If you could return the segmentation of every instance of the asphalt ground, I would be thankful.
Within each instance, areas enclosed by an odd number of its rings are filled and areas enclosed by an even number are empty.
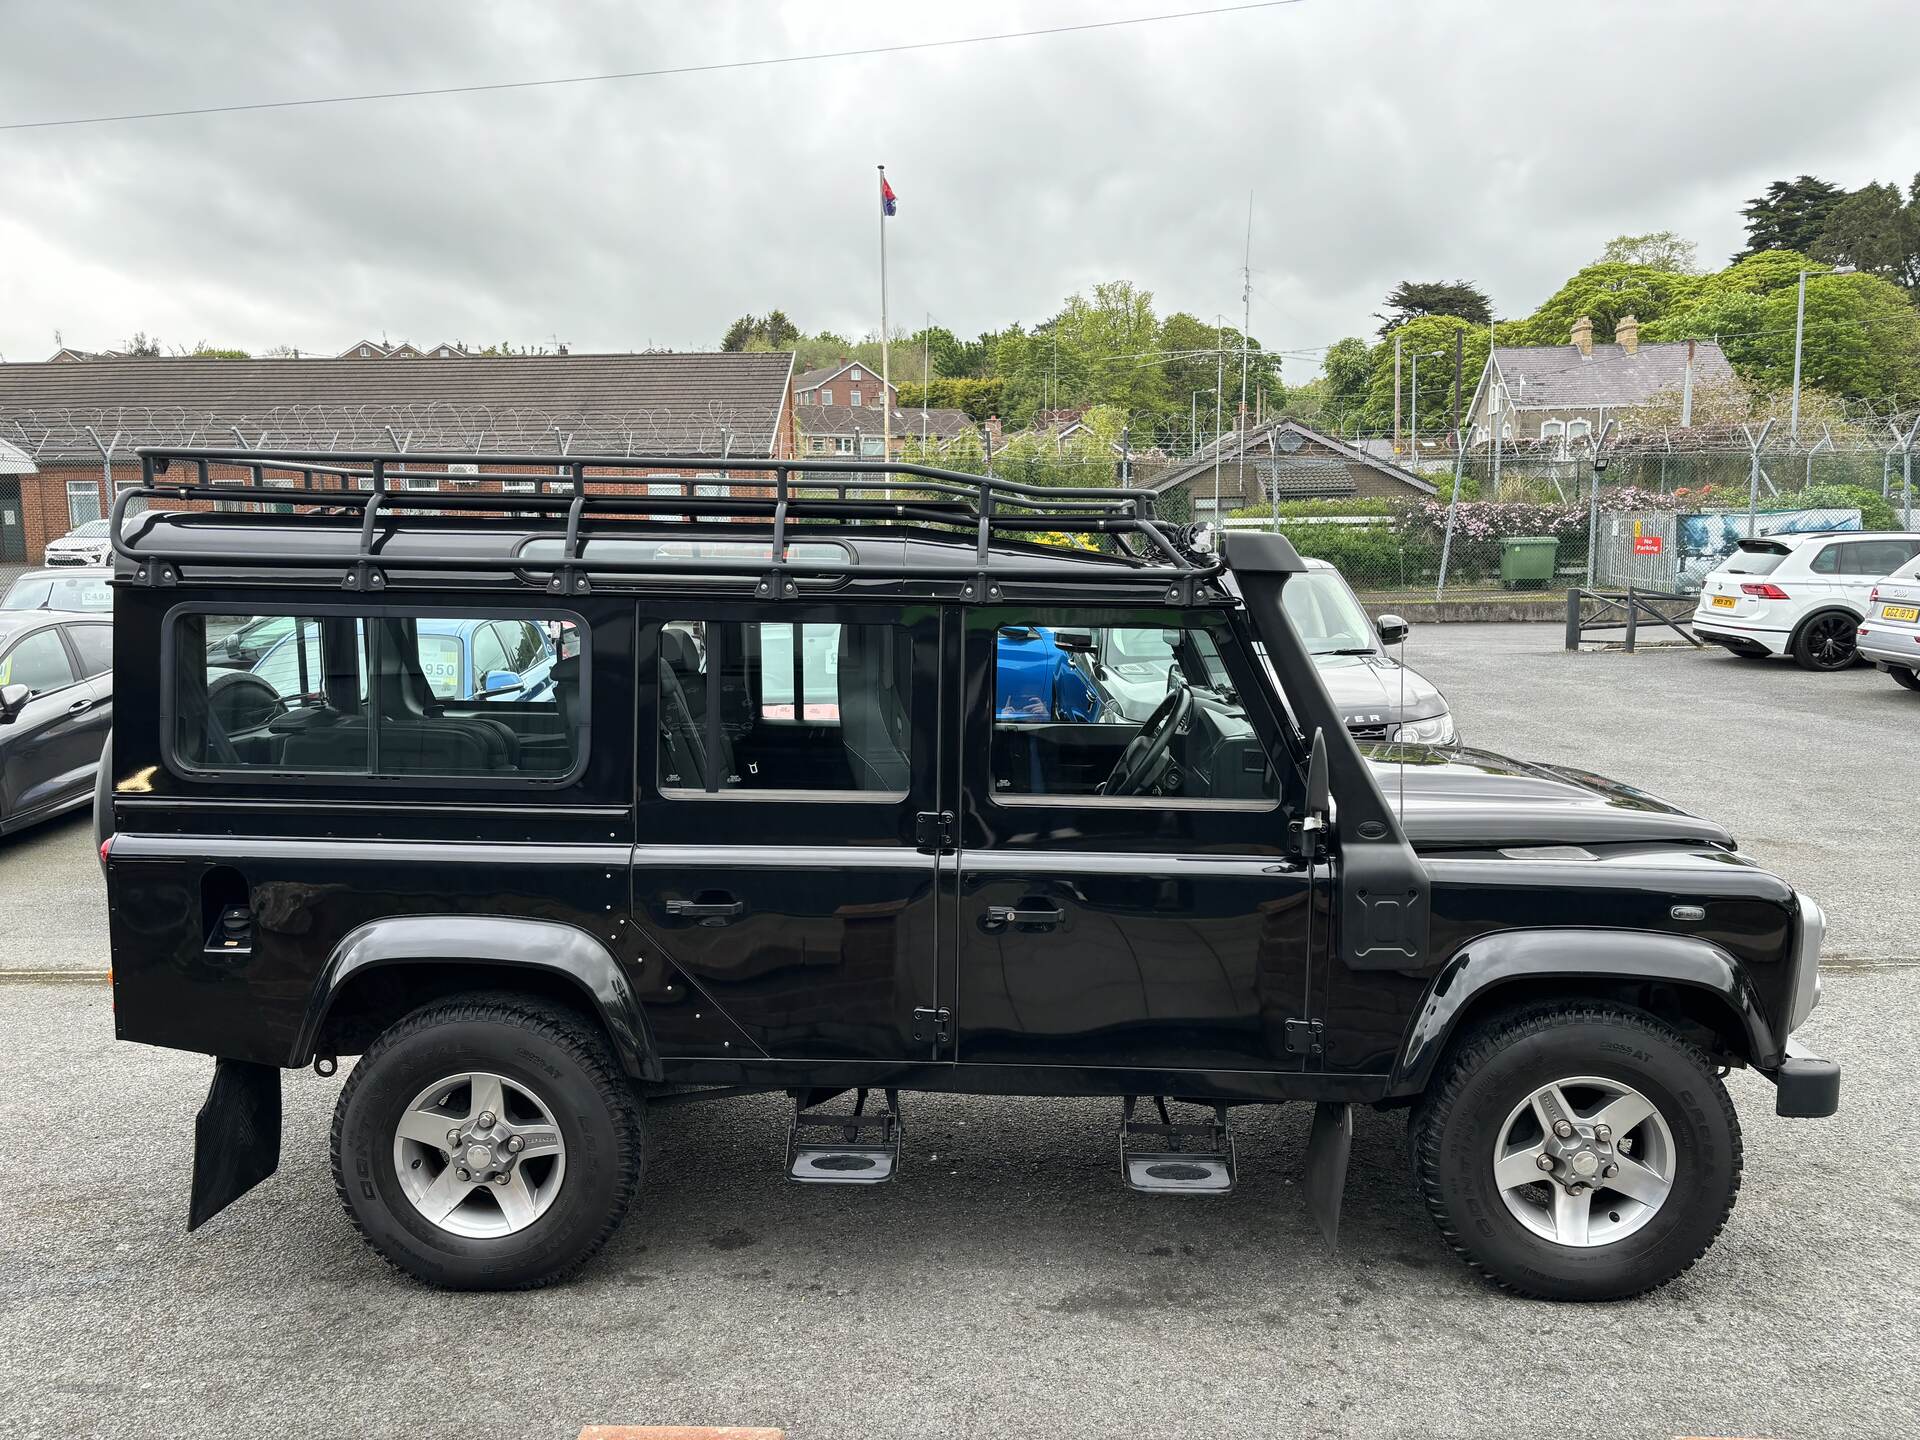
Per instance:
[[[794,1437],[1229,1435],[1449,1437],[1547,1434],[1888,1437],[1918,1433],[1920,1142],[1910,1124],[1911,1044],[1920,1010],[1920,901],[1902,879],[1902,840],[1920,779],[1920,700],[1870,672],[1824,677],[1693,652],[1564,655],[1553,626],[1419,629],[1408,657],[1443,685],[1471,742],[1606,772],[1727,820],[1747,846],[1818,896],[1832,919],[1825,1001],[1802,1035],[1846,1066],[1842,1114],[1827,1122],[1776,1119],[1768,1085],[1742,1072],[1728,1078],[1745,1128],[1746,1182],[1725,1234],[1697,1267],[1652,1297],[1608,1306],[1561,1306],[1503,1297],[1452,1259],[1407,1185],[1400,1120],[1360,1113],[1340,1251],[1325,1251],[1300,1196],[1306,1111],[1246,1112],[1240,1131],[1241,1188],[1224,1202],[1135,1196],[1119,1183],[1112,1104],[907,1096],[908,1155],[897,1183],[874,1189],[793,1186],[781,1178],[784,1106],[758,1098],[654,1112],[648,1182],[629,1222],[583,1278],[535,1295],[439,1295],[394,1274],[363,1247],[339,1211],[326,1165],[326,1125],[341,1079],[289,1074],[281,1172],[195,1236],[184,1234],[192,1120],[211,1068],[204,1058],[113,1043],[107,989],[23,972],[96,969],[106,955],[99,877],[84,819],[1,842],[0,1163],[10,1180],[0,1219],[0,1435],[571,1436],[583,1422],[783,1424]]]

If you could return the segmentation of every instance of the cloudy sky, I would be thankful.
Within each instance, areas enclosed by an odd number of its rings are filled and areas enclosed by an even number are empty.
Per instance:
[[[1909,0],[1865,0],[1817,9],[1772,0],[1459,4],[1428,0],[1304,0],[1288,5],[1120,28],[858,58],[577,85],[54,128],[0,129],[0,356],[43,360],[56,343],[107,349],[141,329],[166,341],[336,351],[357,338],[565,341],[575,349],[712,348],[734,315],[782,306],[805,328],[866,332],[877,325],[877,162],[885,161],[902,205],[888,232],[895,323],[933,319],[963,334],[1049,315],[1066,294],[1100,279],[1129,278],[1153,291],[1160,308],[1238,315],[1246,200],[1253,191],[1253,332],[1272,348],[1305,350],[1371,328],[1382,294],[1400,278],[1468,278],[1490,291],[1501,314],[1522,315],[1617,232],[1677,228],[1716,264],[1741,244],[1740,205],[1773,178],[1809,171],[1849,187],[1920,171],[1920,111],[1910,99],[1920,16]],[[927,41],[1209,7],[1221,0],[982,0],[963,5],[577,4],[338,0],[323,6],[0,0],[0,125],[118,113],[691,66]]]

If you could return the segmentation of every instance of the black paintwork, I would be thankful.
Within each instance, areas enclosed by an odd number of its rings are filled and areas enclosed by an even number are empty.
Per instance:
[[[1078,624],[1163,623],[1168,612],[1107,585],[1116,561],[1013,545],[1021,567],[992,606],[963,602],[957,577],[930,596],[900,578],[923,555],[961,571],[970,545],[873,531],[845,540],[849,575],[813,577],[788,600],[755,602],[734,585],[602,574],[563,601],[500,574],[408,573],[408,553],[521,553],[526,522],[412,520],[380,531],[386,591],[342,601],[340,568],[278,585],[269,557],[353,544],[314,517],[147,514],[138,520],[179,554],[251,552],[269,559],[143,585],[123,556],[114,617],[121,716],[113,759],[112,927],[118,1035],[270,1067],[350,1052],[409,1005],[451,989],[534,984],[603,1018],[628,1070],[642,1083],[813,1088],[866,1084],[969,1092],[1395,1102],[1418,1092],[1450,1037],[1492,996],[1623,996],[1693,1025],[1725,1061],[1781,1069],[1794,983],[1796,895],[1738,853],[1724,830],[1622,785],[1473,752],[1360,753],[1278,605],[1292,548],[1236,534],[1227,553],[1248,602],[1202,587],[1166,600],[1210,628],[1279,778],[1279,800],[1213,808],[996,797],[985,783],[995,629],[1036,609]],[[563,611],[588,635],[587,756],[573,779],[545,784],[286,779],[190,774],[163,742],[171,618],[183,606],[285,614],[348,604],[425,613]],[[905,795],[825,801],[778,793],[684,797],[660,790],[656,674],[663,622],[767,618],[890,625],[911,647],[911,778]],[[1336,823],[1317,854],[1299,852],[1308,733],[1329,739]],[[252,914],[251,942],[238,954],[209,946],[211,926],[230,902]],[[1289,1054],[1285,1025],[1321,1021],[1321,1051]],[[949,1010],[947,1039],[916,1031],[915,1010]],[[751,539],[764,527],[691,525],[675,532]],[[1060,916],[1039,924],[996,922],[995,907]],[[1263,641],[1286,696],[1249,660]]]

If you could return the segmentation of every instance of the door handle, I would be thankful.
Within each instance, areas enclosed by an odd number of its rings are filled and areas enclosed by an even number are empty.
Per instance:
[[[1035,908],[996,906],[988,906],[986,914],[987,921],[993,926],[1018,925],[1050,928],[1061,923],[1065,917],[1064,911],[1057,908]]]
[[[667,915],[695,919],[706,925],[724,925],[744,912],[744,903],[737,900],[730,899],[724,901],[706,902],[687,900],[668,900],[665,905]]]
[[[83,698],[72,702],[67,708],[67,714],[77,714],[91,708],[95,702],[90,699]]]

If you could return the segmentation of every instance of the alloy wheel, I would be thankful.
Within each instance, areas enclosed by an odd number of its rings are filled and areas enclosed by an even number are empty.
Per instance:
[[[1592,1248],[1620,1241],[1650,1223],[1672,1192],[1677,1158],[1671,1130],[1656,1106],[1638,1090],[1618,1080],[1576,1075],[1540,1087],[1514,1108],[1500,1130],[1492,1155],[1494,1177],[1506,1207],[1518,1221],[1543,1240],[1578,1248]]]
[[[393,1161],[402,1194],[421,1216],[439,1228],[467,1238],[500,1238],[525,1230],[551,1208],[565,1179],[566,1146],[550,1105],[524,1083],[492,1072],[466,1072],[446,1077],[423,1089],[402,1113],[394,1131]]]
[[[1852,663],[1855,655],[1857,623],[1849,616],[1835,614],[1821,617],[1810,623],[1805,639],[1805,649],[1818,668],[1826,670],[1841,669]]]

